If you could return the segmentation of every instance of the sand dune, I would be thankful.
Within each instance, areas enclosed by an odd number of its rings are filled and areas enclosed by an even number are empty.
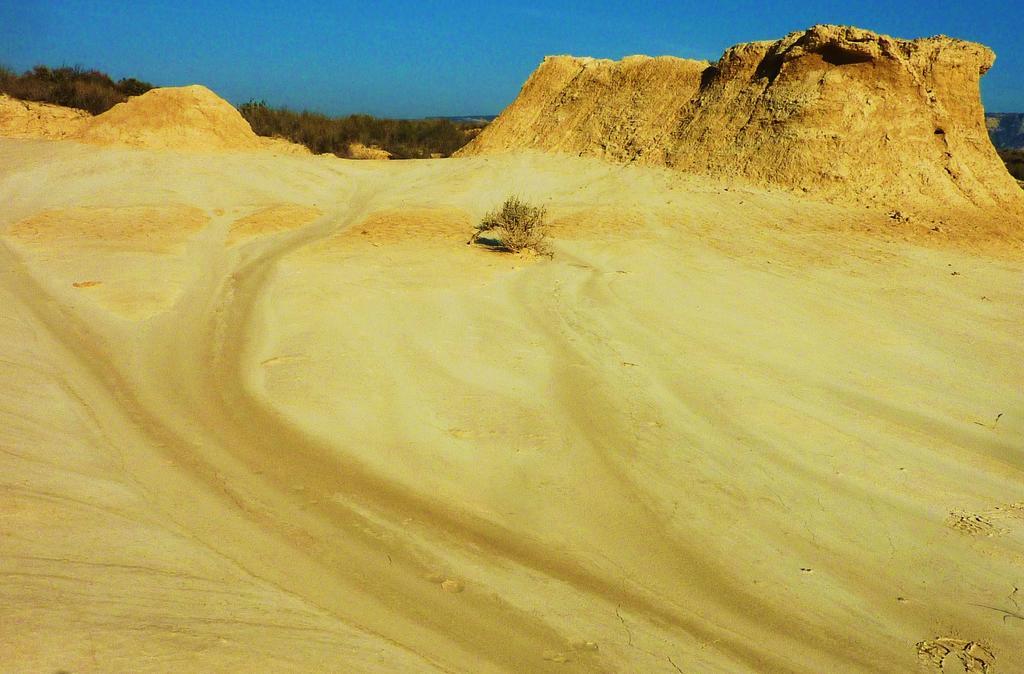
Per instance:
[[[1017,225],[1002,234],[892,219],[887,210],[830,203],[647,167],[527,153],[408,163],[244,154],[194,155],[0,139],[0,630],[4,671],[620,671],[671,672],[1022,671],[1024,540],[1024,339],[1024,259]],[[512,258],[463,245],[473,222],[511,191],[549,206],[554,259]]]

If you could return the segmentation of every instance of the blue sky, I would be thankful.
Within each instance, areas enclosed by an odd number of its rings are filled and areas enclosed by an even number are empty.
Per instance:
[[[514,98],[524,80],[546,54],[564,54],[616,58],[631,54],[671,55],[716,60],[725,48],[738,42],[776,38],[817,23],[850,24],[905,38],[944,34],[985,43],[998,53],[997,65],[983,80],[983,100],[990,111],[1024,111],[1024,0],[992,0],[986,3],[901,0],[813,1],[797,3],[630,0],[621,2],[605,0],[530,2],[503,1],[451,2],[425,0],[245,1],[136,0],[132,2],[102,2],[98,0],[0,0],[0,63],[20,71],[37,64],[93,66],[117,77],[133,76],[164,86],[203,83],[234,103],[263,98],[269,103],[336,114],[363,112],[384,116],[410,117],[497,113]]]

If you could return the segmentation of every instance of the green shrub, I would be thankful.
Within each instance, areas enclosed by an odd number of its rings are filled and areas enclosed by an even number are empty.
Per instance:
[[[475,243],[486,234],[497,236],[497,243],[494,247],[514,253],[530,250],[536,253],[550,256],[552,254],[545,235],[546,221],[546,209],[542,206],[533,206],[514,196],[509,196],[501,207],[487,214],[476,227],[468,243]]]

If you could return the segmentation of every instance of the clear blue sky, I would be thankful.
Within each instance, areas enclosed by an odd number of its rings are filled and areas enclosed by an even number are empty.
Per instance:
[[[273,104],[337,114],[357,112],[404,117],[497,113],[515,97],[522,83],[546,54],[564,54],[616,58],[631,54],[671,55],[715,60],[726,47],[738,42],[776,38],[817,23],[850,24],[905,38],[944,34],[985,43],[998,53],[997,66],[983,79],[983,100],[990,111],[1024,111],[1024,0],[992,0],[983,3],[905,0],[828,0],[782,3],[759,1],[569,0],[558,2],[393,0],[325,1],[296,0],[244,1],[137,0],[125,2],[90,0],[0,0],[0,63],[20,71],[37,64],[94,66],[118,78],[131,75],[166,87],[201,82],[236,104],[254,98]]]

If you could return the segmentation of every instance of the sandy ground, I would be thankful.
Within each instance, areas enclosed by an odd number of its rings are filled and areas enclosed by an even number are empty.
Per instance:
[[[956,250],[875,212],[592,160],[532,155],[393,163],[246,154],[194,155],[87,147],[68,142],[1,140],[0,162],[0,669],[6,672],[217,671],[1021,672],[1024,664],[1024,255]],[[473,222],[510,192],[549,205],[555,258],[523,259],[465,246]]]

